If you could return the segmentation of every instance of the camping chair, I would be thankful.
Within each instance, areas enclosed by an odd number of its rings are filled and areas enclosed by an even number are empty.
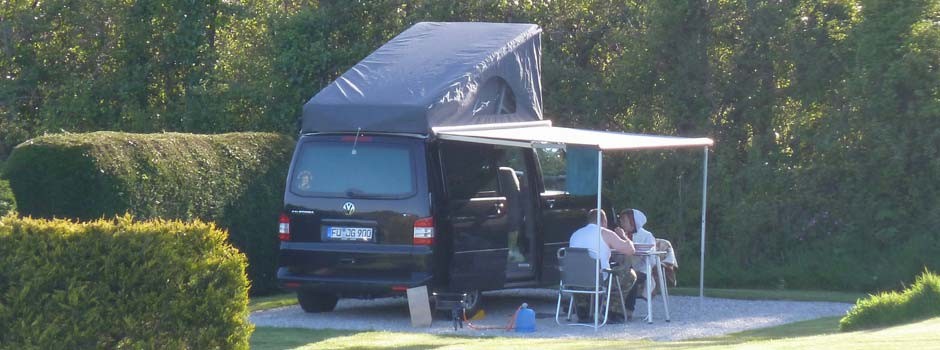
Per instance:
[[[557,251],[561,279],[559,287],[555,318],[556,323],[561,325],[559,318],[561,307],[561,302],[566,292],[570,297],[566,321],[570,321],[574,303],[574,294],[589,294],[592,298],[591,308],[593,312],[594,298],[606,295],[606,304],[603,321],[599,324],[568,324],[598,327],[606,324],[608,320],[611,292],[615,281],[618,294],[621,300],[622,313],[626,314],[625,305],[619,279],[611,270],[598,271],[596,259],[590,255],[589,250],[584,248],[562,248]],[[603,275],[609,276],[605,284],[601,280]],[[601,282],[599,290],[595,290],[596,282]]]

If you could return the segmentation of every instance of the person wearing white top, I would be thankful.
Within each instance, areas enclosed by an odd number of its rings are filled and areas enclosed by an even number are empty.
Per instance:
[[[619,222],[620,226],[615,229],[616,234],[632,240],[636,245],[651,250],[655,249],[657,241],[654,235],[643,227],[647,221],[646,215],[638,209],[625,209],[619,213]],[[631,319],[634,310],[638,292],[638,286],[647,281],[646,273],[640,272],[645,270],[643,264],[648,263],[644,257],[638,257],[634,256],[631,260],[633,269],[637,276],[637,281],[630,290],[626,298],[627,320]]]
[[[593,208],[588,214],[587,219],[588,224],[573,233],[570,239],[569,246],[575,248],[587,248],[593,258],[599,258],[603,269],[610,269],[611,252],[615,251],[628,256],[633,255],[635,251],[632,241],[606,228],[607,220],[604,210],[600,210],[600,237],[604,241],[599,243],[597,218],[598,210]],[[619,277],[621,290],[627,290],[631,289],[637,277],[628,266],[617,266],[612,269],[612,273]],[[611,312],[608,323],[617,323],[624,321],[624,315],[621,315],[614,310],[621,310],[619,298],[610,298],[610,308]],[[590,307],[588,297],[576,297],[576,303],[579,321],[587,319],[587,311]],[[598,246],[600,250],[598,255]]]

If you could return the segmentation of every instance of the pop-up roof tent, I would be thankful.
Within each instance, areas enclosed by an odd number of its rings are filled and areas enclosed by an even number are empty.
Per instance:
[[[542,104],[540,78],[540,28],[533,24],[489,23],[442,23],[422,22],[410,27],[372,53],[318,93],[305,104],[303,112],[302,132],[384,132],[430,134],[432,127],[541,120]]]
[[[302,133],[362,132],[419,134],[438,139],[522,147],[573,147],[597,151],[597,209],[601,208],[602,159],[604,151],[624,151],[644,149],[704,148],[701,236],[700,298],[704,287],[705,220],[708,150],[714,142],[707,138],[690,138],[594,131],[550,126],[550,121],[542,121],[542,108],[540,74],[540,27],[530,24],[463,23],[418,23],[400,34],[364,59],[308,101],[303,110]],[[595,330],[598,321],[595,314]]]

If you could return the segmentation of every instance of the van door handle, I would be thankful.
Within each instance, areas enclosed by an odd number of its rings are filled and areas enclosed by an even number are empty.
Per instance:
[[[546,202],[548,208],[550,209],[554,208],[554,207],[556,200],[554,199],[547,199]]]
[[[356,260],[353,258],[342,258],[338,261],[342,264],[355,264]]]

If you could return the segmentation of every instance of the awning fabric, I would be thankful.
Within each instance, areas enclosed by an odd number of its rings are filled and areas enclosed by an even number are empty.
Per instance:
[[[690,138],[598,131],[551,126],[551,121],[538,121],[534,122],[506,123],[453,127],[433,127],[434,134],[440,139],[479,143],[495,144],[524,147],[562,147],[570,145],[595,148],[601,150],[629,150],[652,149],[666,149],[690,147],[702,147],[714,145],[710,138]]]

